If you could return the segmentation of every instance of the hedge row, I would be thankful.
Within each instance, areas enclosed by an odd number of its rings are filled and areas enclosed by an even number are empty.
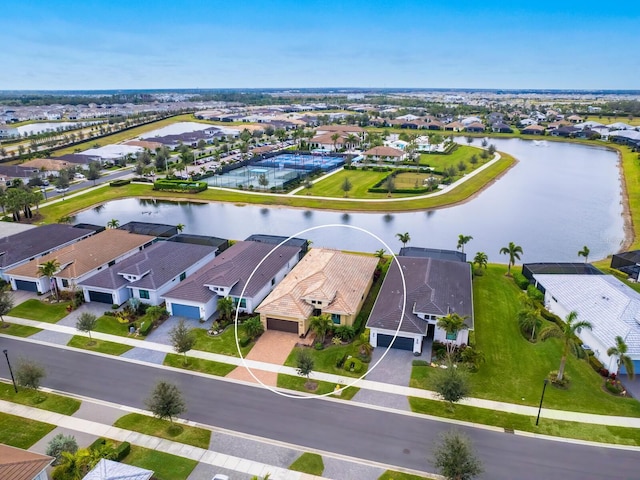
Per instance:
[[[128,185],[131,183],[131,180],[119,179],[120,180],[115,180],[110,182],[109,185],[112,187],[118,187]]]
[[[154,182],[154,190],[198,193],[207,190],[208,186],[206,182],[179,180],[175,180],[159,179]]]

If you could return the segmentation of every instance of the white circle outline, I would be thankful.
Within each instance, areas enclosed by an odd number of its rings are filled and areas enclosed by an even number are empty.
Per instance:
[[[289,398],[300,399],[316,398],[327,397],[343,391],[350,387],[355,386],[360,380],[364,380],[366,376],[370,373],[382,362],[389,351],[399,332],[406,311],[407,293],[405,278],[402,268],[391,248],[380,237],[366,229],[360,227],[344,224],[326,224],[311,227],[298,232],[290,236],[275,246],[269,252],[255,267],[245,283],[238,300],[238,306],[244,297],[245,291],[254,274],[262,264],[273,252],[293,238],[314,230],[325,228],[335,227],[348,228],[363,232],[375,238],[388,249],[392,257],[392,261],[397,264],[401,277],[403,289],[403,297],[402,310],[399,323],[392,340],[379,360],[361,376],[355,379],[353,382],[333,391],[318,395],[294,395],[279,391],[274,387],[269,386],[263,383],[253,372],[251,368],[247,365],[245,357],[242,355],[239,343],[238,330],[238,325],[239,309],[236,308],[234,324],[234,332],[237,351],[242,361],[242,365],[257,382],[265,388],[278,395]]]

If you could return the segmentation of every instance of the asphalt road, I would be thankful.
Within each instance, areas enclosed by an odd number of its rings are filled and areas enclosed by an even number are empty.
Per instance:
[[[188,410],[184,416],[190,420],[298,445],[424,471],[434,471],[428,460],[431,450],[436,443],[440,432],[452,429],[451,425],[431,420],[318,399],[300,400],[281,397],[265,389],[226,382],[107,358],[40,345],[16,339],[0,338],[0,350],[7,348],[14,368],[20,357],[32,359],[46,366],[47,372],[43,386],[144,409],[144,401],[158,379],[164,379],[177,384],[185,396]],[[591,447],[465,427],[455,427],[469,435],[485,467],[484,479],[527,480],[558,479],[567,480],[640,479],[640,452]],[[6,362],[0,359],[0,377],[9,378]]]

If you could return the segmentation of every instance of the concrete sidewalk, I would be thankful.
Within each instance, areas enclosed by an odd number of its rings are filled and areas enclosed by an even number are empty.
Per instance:
[[[320,477],[290,470],[213,451],[127,430],[101,423],[76,417],[64,415],[36,408],[0,400],[0,410],[5,413],[38,421],[58,426],[72,431],[99,436],[121,442],[126,441],[133,445],[163,452],[178,456],[216,467],[246,474],[251,476],[256,475],[261,478],[269,473],[274,480],[320,480],[325,477]]]
[[[409,397],[414,397],[440,401],[439,397],[435,392],[411,387],[348,377],[314,371],[311,378],[344,386],[357,384],[359,388]],[[541,418],[552,419],[610,426],[640,428],[640,418],[634,417],[611,416],[542,408]],[[192,350],[188,353],[190,357],[247,367],[252,369],[298,376],[296,369],[292,367],[283,366],[201,351]],[[463,405],[529,416],[537,416],[539,407],[514,404],[504,402],[475,398],[468,398],[458,403]],[[124,337],[92,331],[92,337],[96,339],[119,343],[154,351],[166,353],[175,353],[171,346],[147,341],[130,337]],[[61,325],[5,316],[6,320],[10,323],[30,326],[50,331],[74,335],[82,334],[74,328]],[[223,381],[225,377],[215,377]],[[55,345],[59,348],[71,348],[59,346]],[[24,340],[29,341],[28,337]]]

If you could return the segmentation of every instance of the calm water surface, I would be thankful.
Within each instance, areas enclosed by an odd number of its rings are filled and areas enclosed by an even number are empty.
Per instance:
[[[132,220],[185,225],[185,233],[210,235],[234,239],[243,239],[253,233],[289,235],[311,227],[328,224],[349,225],[367,229],[381,238],[396,252],[402,246],[395,235],[400,232],[410,232],[410,246],[456,249],[458,233],[474,236],[464,249],[471,257],[478,251],[486,251],[490,261],[506,263],[506,257],[499,254],[500,248],[512,241],[524,248],[522,259],[527,262],[546,261],[578,261],[577,252],[586,244],[591,250],[590,259],[599,259],[619,250],[624,239],[618,158],[614,151],[559,142],[535,142],[516,139],[491,139],[497,148],[516,157],[520,161],[509,172],[469,202],[449,208],[397,214],[347,213],[225,204],[194,204],[128,199],[115,201],[77,215],[75,221],[104,225],[114,217],[122,224]],[[376,239],[354,229],[335,227],[316,230],[304,236],[312,239],[315,245],[359,251],[374,251],[383,247]]]

